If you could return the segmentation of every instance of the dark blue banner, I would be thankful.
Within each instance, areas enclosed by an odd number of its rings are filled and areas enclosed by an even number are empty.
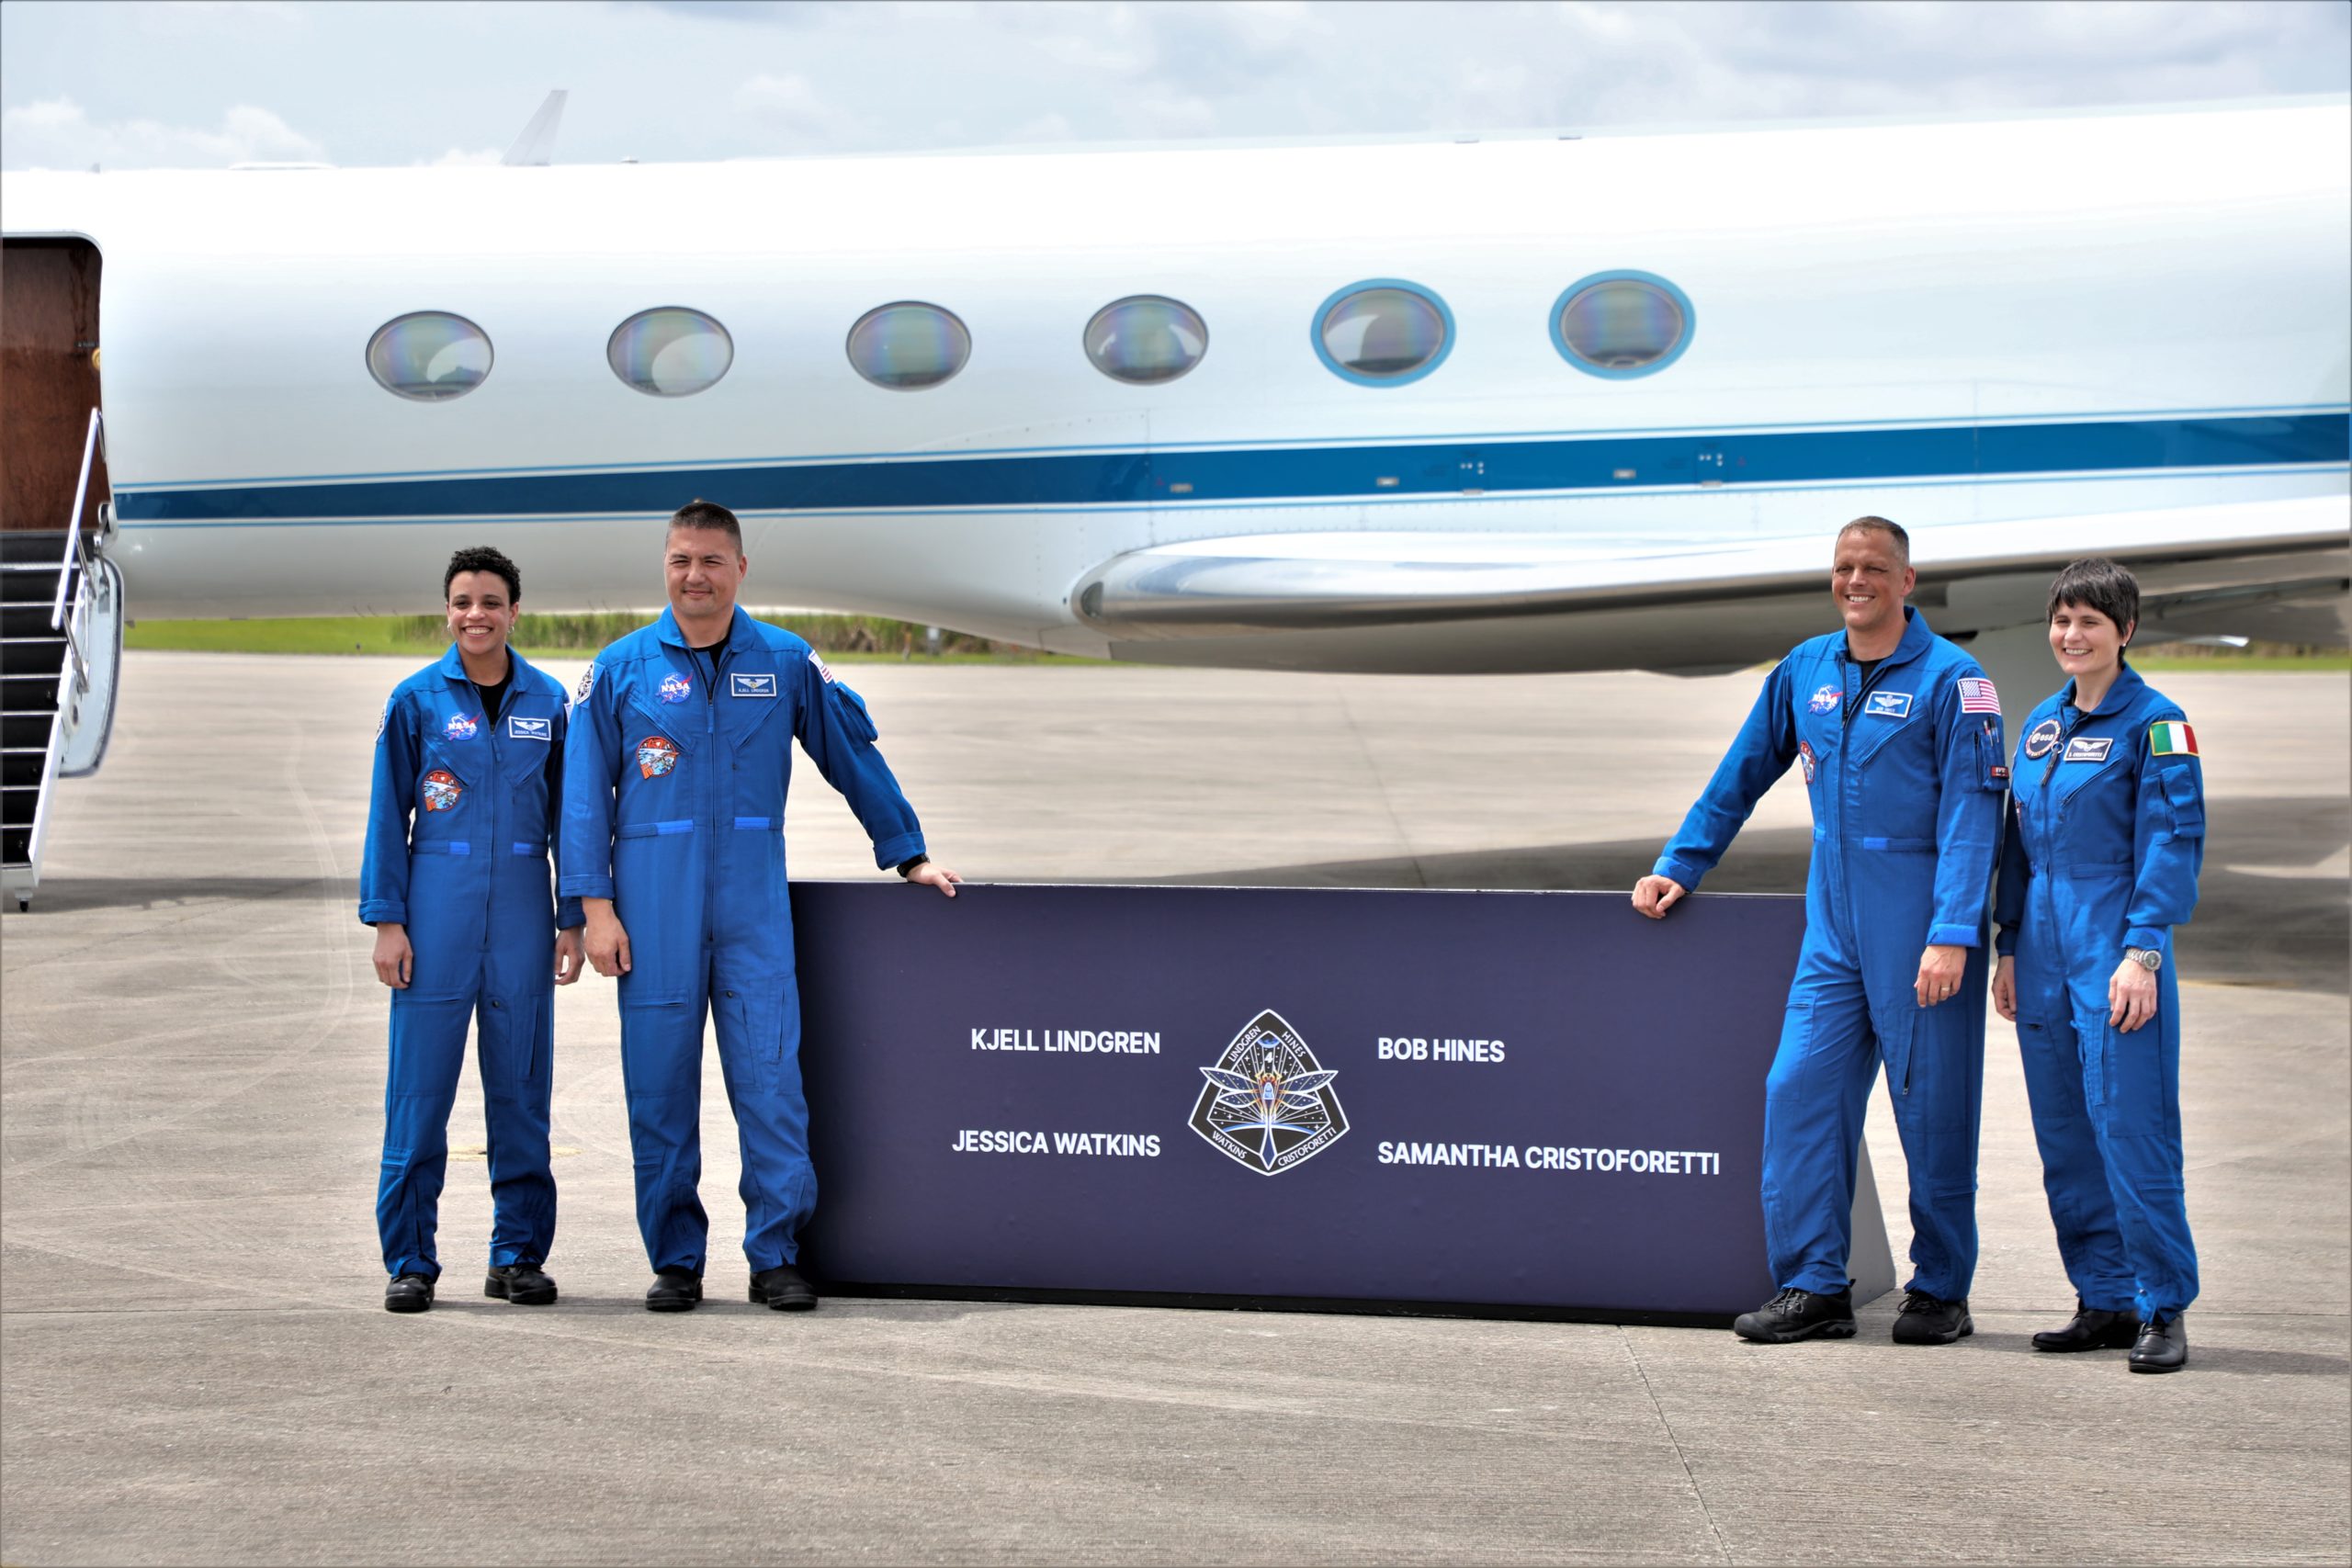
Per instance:
[[[891,885],[801,883],[792,888],[813,1143],[821,1191],[806,1256],[835,1291],[1494,1310],[1618,1319],[1720,1321],[1769,1297],[1758,1189],[1764,1087],[1804,922],[1797,897],[1704,896],[1652,923],[1618,894],[978,886],[954,899]],[[1872,1193],[1856,1250],[1885,1256]]]

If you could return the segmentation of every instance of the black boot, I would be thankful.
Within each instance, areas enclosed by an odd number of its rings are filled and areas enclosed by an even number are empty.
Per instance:
[[[1761,1343],[1791,1343],[1815,1337],[1839,1338],[1853,1337],[1856,1331],[1850,1288],[1833,1294],[1823,1294],[1794,1288],[1782,1289],[1771,1301],[1755,1311],[1738,1315],[1732,1327],[1741,1338]]]
[[[2076,1311],[2067,1325],[2059,1330],[2037,1332],[2031,1337],[2032,1347],[2039,1351],[2065,1353],[2131,1348],[2140,1328],[2135,1312],[2090,1309],[2078,1299]]]
[[[1893,1328],[1893,1338],[1898,1343],[1918,1345],[1951,1344],[1973,1333],[1973,1326],[1965,1298],[1948,1302],[1923,1292],[1908,1291]]]
[[[435,1281],[420,1274],[401,1274],[389,1281],[384,1295],[384,1310],[396,1313],[420,1313],[429,1310],[433,1303]]]
[[[781,1264],[774,1268],[759,1271],[750,1278],[749,1300],[755,1304],[764,1304],[778,1311],[804,1311],[815,1308],[819,1300],[812,1287],[790,1264]]]
[[[2161,1373],[2181,1371],[2188,1361],[2188,1345],[2183,1319],[2177,1315],[2168,1320],[2155,1318],[2142,1323],[2128,1358],[2129,1370],[2133,1372]]]
[[[508,1265],[491,1267],[485,1283],[485,1295],[492,1298],[503,1299],[514,1304],[548,1304],[556,1302],[558,1292],[555,1281],[542,1270],[537,1262],[526,1260]]]
[[[702,1298],[702,1283],[699,1276],[682,1269],[659,1269],[646,1294],[645,1303],[648,1310],[657,1312],[681,1312],[692,1310]]]

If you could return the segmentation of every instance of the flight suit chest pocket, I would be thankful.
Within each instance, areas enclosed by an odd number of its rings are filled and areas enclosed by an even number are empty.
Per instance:
[[[1913,730],[1925,731],[1915,716],[1922,703],[1917,694],[1909,692],[1880,691],[1872,691],[1860,704],[1852,721],[1851,751],[1855,762],[1866,761]]]

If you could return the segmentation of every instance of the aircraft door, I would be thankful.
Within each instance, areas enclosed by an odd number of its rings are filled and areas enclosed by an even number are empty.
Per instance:
[[[61,531],[67,525],[92,409],[101,405],[98,346],[100,255],[90,241],[74,238],[10,238],[0,242],[0,529]],[[94,528],[108,491],[102,458],[94,470],[79,526]]]

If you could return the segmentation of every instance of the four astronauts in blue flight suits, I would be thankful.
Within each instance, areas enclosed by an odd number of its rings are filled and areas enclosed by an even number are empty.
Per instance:
[[[1857,1332],[1847,1267],[1863,1114],[1873,1078],[1884,1072],[1909,1170],[1913,1272],[1893,1333],[1899,1343],[1950,1344],[1970,1334],[1990,887],[1998,870],[1996,1007],[2017,1022],[2051,1209],[2079,1310],[2065,1328],[2033,1337],[2045,1351],[2130,1347],[2132,1371],[2180,1368],[2197,1272],[2182,1198],[2177,1006],[2169,933],[2193,908],[2203,833],[2200,761],[2186,717],[2123,662],[2137,620],[2137,585],[2109,561],[2075,562],[2051,589],[2050,643],[2070,683],[2031,713],[2012,766],[1993,682],[1905,603],[1917,581],[1900,526],[1863,516],[1838,535],[1831,588],[1843,629],[1803,642],[1775,667],[1730,750],[1633,900],[1658,919],[1702,884],[1772,783],[1798,765],[1815,816],[1804,937],[1767,1086],[1761,1195],[1775,1296],[1735,1323],[1741,1337],[1771,1344]],[[958,876],[929,860],[920,824],[878,751],[866,706],[803,640],[736,607],[748,564],[733,513],[697,501],[671,518],[663,547],[670,610],[598,655],[573,702],[507,648],[520,581],[497,551],[459,551],[447,574],[452,652],[395,690],[379,732],[360,918],[376,925],[378,975],[395,990],[379,1218],[391,1311],[424,1310],[438,1273],[432,1232],[467,1021],[478,1018],[496,1219],[487,1293],[521,1303],[550,1303],[554,1188],[548,1171],[551,987],[576,979],[582,957],[617,982],[639,1228],[655,1273],[647,1307],[684,1312],[700,1302],[709,1223],[698,1197],[702,1035],[710,1018],[741,1143],[751,1301],[787,1311],[816,1305],[797,1247],[817,1199],[798,1064],[799,1020],[782,831],[795,741],[858,816],[881,866],[954,897]]]
[[[2196,1269],[2182,1202],[2177,1000],[2165,954],[2194,903],[2203,815],[2195,740],[2181,715],[2120,662],[2138,612],[2136,585],[2112,562],[2077,561],[2052,588],[2049,637],[2072,685],[2035,710],[2011,767],[1996,692],[1980,667],[1904,603],[1916,582],[1905,531],[1883,518],[1862,517],[1839,533],[1831,585],[1844,630],[1802,643],[1775,668],[1728,754],[1633,898],[1639,912],[1660,919],[1715,865],[1763,794],[1793,764],[1803,769],[1815,822],[1804,938],[1768,1083],[1761,1193],[1775,1296],[1734,1324],[1742,1338],[1774,1344],[1857,1332],[1847,1268],[1857,1160],[1870,1087],[1883,1070],[1908,1167],[1914,1270],[1892,1334],[1902,1344],[1950,1344],[1973,1332],[1967,1300],[1978,1252],[1974,1212],[1986,979],[1985,907],[1997,860],[2000,889],[1996,1006],[2018,1023],[2046,1186],[2079,1311],[2064,1328],[2033,1337],[2037,1349],[2062,1351],[2130,1346],[2133,1371],[2176,1371],[2187,1359],[2180,1314],[2195,1292]]]
[[[556,1202],[549,1144],[553,987],[576,981],[582,960],[579,900],[553,900],[548,863],[562,791],[567,712],[565,690],[507,647],[519,602],[519,572],[497,549],[458,550],[444,573],[451,649],[394,689],[379,723],[358,917],[376,928],[374,968],[391,993],[386,1124],[377,1209],[390,1311],[429,1309],[439,1273],[434,1231],[447,1156],[447,1138],[469,1022],[477,1025],[494,1218],[487,1294],[526,1305],[554,1302],[558,1288],[542,1269],[553,1241]]]

